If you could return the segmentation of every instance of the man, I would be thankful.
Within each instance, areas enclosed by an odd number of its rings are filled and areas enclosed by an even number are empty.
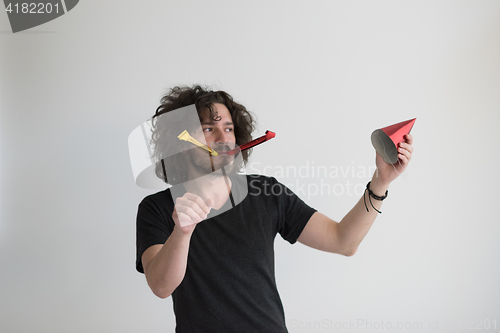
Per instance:
[[[287,332],[282,304],[276,286],[274,274],[274,239],[277,233],[292,244],[298,241],[308,246],[324,251],[352,256],[375,220],[390,183],[407,167],[412,155],[412,137],[408,135],[405,142],[399,144],[399,164],[389,165],[377,154],[376,160],[377,170],[363,196],[350,212],[338,223],[308,206],[286,187],[273,178],[256,175],[246,176],[243,182],[235,175],[241,165],[224,153],[233,147],[250,141],[253,128],[253,120],[249,112],[224,92],[210,91],[199,86],[174,88],[162,98],[162,104],[157,111],[157,118],[182,107],[195,104],[202,130],[190,127],[191,136],[199,142],[203,141],[219,154],[214,156],[196,147],[165,153],[178,143],[177,132],[163,129],[158,119],[153,135],[157,165],[156,172],[159,177],[174,185],[171,189],[146,197],[139,206],[137,221],[137,270],[146,274],[147,281],[154,294],[163,299],[172,294],[177,323],[176,332]],[[239,154],[246,164],[249,153],[244,151]],[[234,204],[233,196],[242,199]],[[168,121],[165,126],[175,124],[175,121]]]

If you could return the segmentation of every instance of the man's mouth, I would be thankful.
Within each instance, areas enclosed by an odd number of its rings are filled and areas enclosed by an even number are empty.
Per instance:
[[[219,145],[215,147],[212,148],[218,153],[221,154],[227,154],[232,149],[227,145]]]

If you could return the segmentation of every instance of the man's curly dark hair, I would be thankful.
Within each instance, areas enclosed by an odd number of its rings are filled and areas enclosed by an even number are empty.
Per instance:
[[[161,104],[157,109],[153,119],[152,144],[154,148],[153,159],[156,164],[155,172],[157,176],[166,182],[173,185],[181,183],[187,180],[186,167],[180,159],[175,159],[175,161],[171,161],[169,167],[174,168],[175,172],[166,172],[162,162],[165,153],[169,150],[168,143],[172,140],[177,140],[178,133],[172,133],[166,129],[170,126],[161,126],[158,120],[159,116],[174,110],[194,104],[199,116],[201,111],[205,109],[209,110],[211,118],[215,121],[219,121],[221,119],[214,107],[214,103],[219,103],[225,105],[229,111],[234,125],[234,132],[236,143],[239,146],[252,140],[251,134],[255,128],[254,116],[242,105],[234,101],[231,95],[223,91],[214,91],[207,87],[203,87],[199,85],[195,85],[191,87],[187,86],[176,86],[170,89],[161,99]],[[247,164],[252,149],[248,149],[241,152],[243,161],[243,166]],[[176,119],[169,118],[170,123]],[[193,127],[200,125],[193,123]]]

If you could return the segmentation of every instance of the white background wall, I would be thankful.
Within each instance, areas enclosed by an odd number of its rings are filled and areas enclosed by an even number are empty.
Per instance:
[[[353,185],[364,186],[371,176],[357,173],[374,166],[375,154],[369,139],[372,130],[415,117],[415,155],[407,172],[392,184],[383,211],[353,258],[322,253],[298,244],[292,246],[278,237],[276,243],[277,279],[290,332],[379,332],[390,323],[394,331],[426,331],[455,332],[457,324],[475,328],[500,327],[499,209],[500,39],[500,1],[178,1],[82,0],[72,11],[58,19],[22,33],[12,34],[5,12],[0,13],[1,201],[0,240],[0,331],[5,332],[173,332],[175,324],[171,301],[157,299],[149,290],[143,276],[135,271],[135,216],[138,203],[149,192],[134,185],[128,154],[127,134],[152,115],[166,89],[177,84],[205,83],[229,92],[259,117],[258,137],[267,129],[277,132],[276,139],[255,149],[248,170],[274,175],[287,167],[290,173],[277,176],[315,208],[339,221],[358,200]],[[315,166],[341,170],[347,175],[329,175],[322,180],[312,175]],[[302,170],[301,176],[293,177],[292,170]]]

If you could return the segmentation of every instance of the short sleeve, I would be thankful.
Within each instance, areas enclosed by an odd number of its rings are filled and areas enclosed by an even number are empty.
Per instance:
[[[164,244],[172,232],[174,223],[169,212],[169,204],[168,199],[162,201],[164,202],[160,205],[157,197],[155,201],[154,195],[147,197],[139,204],[136,223],[136,244],[137,250],[136,267],[137,271],[144,273],[144,269],[141,260],[143,252],[152,245],[160,244]]]
[[[279,213],[278,224],[278,231],[284,240],[286,240],[293,245],[297,240],[309,220],[316,210],[308,205],[303,201],[292,191],[286,186],[277,181],[275,178],[271,178],[272,182],[272,191],[277,196]]]

